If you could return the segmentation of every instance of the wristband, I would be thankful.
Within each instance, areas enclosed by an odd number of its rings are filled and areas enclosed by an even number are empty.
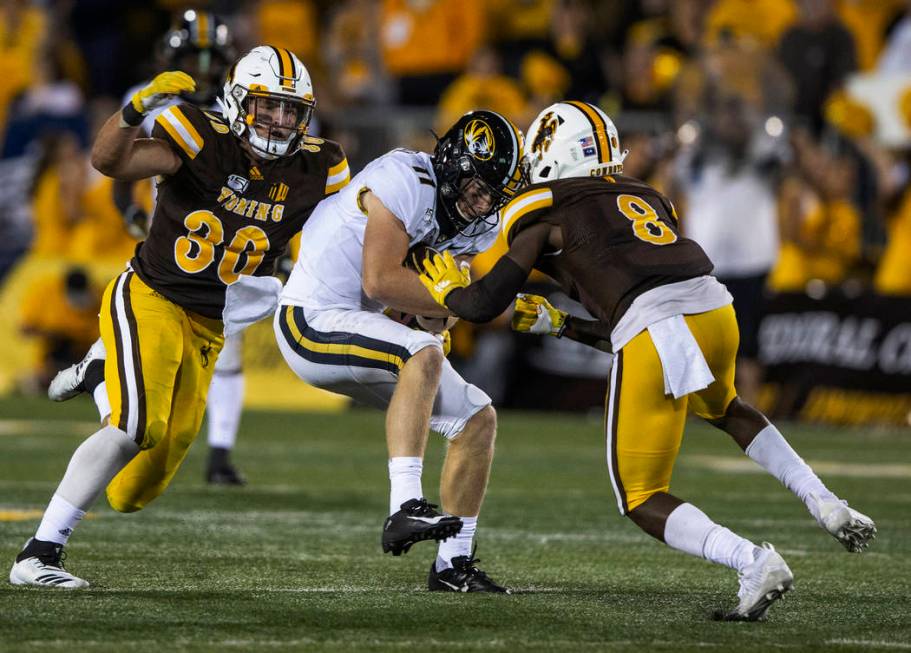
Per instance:
[[[136,110],[131,101],[122,108],[121,114],[122,122],[129,127],[136,127],[140,126],[145,118],[145,115]]]

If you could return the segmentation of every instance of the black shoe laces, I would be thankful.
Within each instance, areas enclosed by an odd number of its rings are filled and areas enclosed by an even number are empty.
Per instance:
[[[62,549],[58,552],[52,551],[45,554],[40,554],[36,556],[42,563],[48,566],[56,567],[61,569],[65,569],[64,562],[68,554]]]
[[[481,562],[481,559],[475,557],[477,546],[476,544],[473,548],[470,556],[464,557],[464,560],[458,559],[453,559],[452,561],[454,568],[456,568],[461,572],[473,576],[489,580],[489,578],[485,572],[479,569],[476,565]]]
[[[438,504],[429,503],[425,498],[420,498],[418,504],[412,507],[409,511],[409,513],[415,516],[426,517],[431,517],[439,514],[437,510]]]

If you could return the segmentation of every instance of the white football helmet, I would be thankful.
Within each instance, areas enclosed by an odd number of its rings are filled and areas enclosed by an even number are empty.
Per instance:
[[[557,102],[543,110],[532,123],[528,130],[525,143],[527,171],[531,184],[569,177],[603,176],[622,173],[624,160],[629,151],[620,151],[618,132],[610,118],[597,107],[589,103],[578,101]]]
[[[299,59],[286,49],[266,45],[256,47],[236,62],[229,70],[224,88],[223,98],[219,98],[223,114],[232,132],[240,139],[245,135],[256,154],[267,160],[294,154],[300,138],[305,134],[315,106],[311,79],[307,70]]]

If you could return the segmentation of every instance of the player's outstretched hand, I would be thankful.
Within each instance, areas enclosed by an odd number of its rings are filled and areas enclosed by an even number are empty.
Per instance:
[[[458,263],[448,249],[442,255],[438,254],[423,260],[424,271],[420,276],[421,282],[430,293],[436,302],[446,308],[445,301],[450,292],[458,288],[463,288],[471,284],[469,268]]]
[[[516,297],[512,322],[512,329],[519,332],[560,337],[564,331],[568,314],[552,306],[544,296],[530,294],[520,294]]]

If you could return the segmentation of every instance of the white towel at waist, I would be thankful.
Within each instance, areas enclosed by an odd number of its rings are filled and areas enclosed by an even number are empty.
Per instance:
[[[662,364],[666,395],[671,394],[678,399],[686,395],[706,388],[715,380],[699,346],[686,323],[683,315],[678,314],[649,325],[648,329]]]
[[[259,276],[241,275],[235,282],[227,286],[225,296],[225,305],[223,311],[224,332],[226,336],[236,335],[250,325],[273,314],[277,308],[282,287],[281,283],[277,278],[270,276]]]

